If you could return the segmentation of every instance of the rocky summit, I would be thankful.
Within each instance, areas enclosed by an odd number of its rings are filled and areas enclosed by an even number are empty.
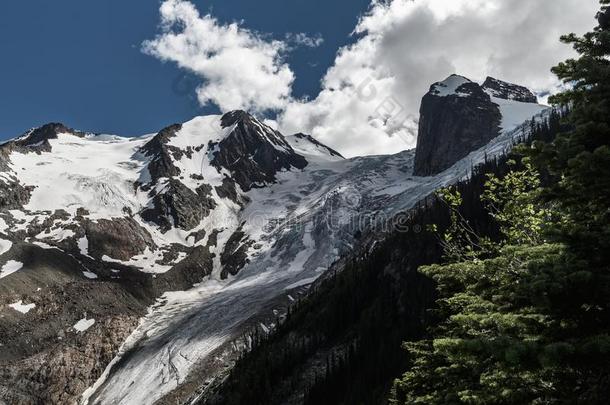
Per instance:
[[[537,104],[536,96],[526,88],[488,77],[482,86],[462,76],[452,75],[443,81],[432,85],[429,92],[422,98],[414,173],[418,176],[428,176],[437,174],[449,168],[456,162],[466,157],[469,153],[482,147],[507,129],[519,124],[525,119],[541,111],[544,107]]]
[[[423,99],[417,150],[404,151],[394,155],[347,158],[307,134],[284,135],[243,110],[195,118],[188,122],[170,125],[155,134],[134,138],[78,132],[62,124],[47,124],[0,146],[0,398],[8,403],[31,404],[146,404],[187,401],[200,387],[200,381],[211,381],[234,360],[249,343],[240,338],[251,328],[272,329],[279,309],[294,300],[332,265],[356,247],[371,244],[394,225],[393,219],[438,189],[468,175],[474,163],[503,153],[517,139],[527,136],[527,120],[542,119],[550,111],[536,102],[527,89],[489,78],[482,86],[456,74],[432,86]]]

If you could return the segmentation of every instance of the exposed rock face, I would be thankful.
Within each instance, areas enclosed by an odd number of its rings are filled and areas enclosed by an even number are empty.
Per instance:
[[[7,209],[7,210],[16,209],[22,209],[24,205],[28,203],[31,195],[32,187],[24,186],[17,182],[7,182],[7,183],[0,181],[0,210]]]
[[[213,260],[214,254],[209,253],[209,243],[208,246],[197,246],[188,254],[187,258],[180,262],[167,272],[156,276],[152,281],[153,290],[158,294],[171,290],[187,290],[192,288],[193,284],[198,283],[206,276],[210,275],[213,269]]]
[[[420,112],[419,129],[415,161],[414,174],[418,176],[427,176],[436,174],[448,168],[471,152],[483,146],[500,133],[500,125],[502,117],[498,106],[492,102],[491,98],[480,85],[460,76],[452,75],[444,81],[432,85],[429,92],[423,97]]]
[[[103,219],[96,221],[86,221],[84,225],[87,239],[88,239],[88,251],[89,255],[97,259],[107,256],[119,260],[128,261],[134,256],[143,253],[147,247],[154,251],[155,245],[149,233],[139,225],[136,221],[126,216],[125,218]]]
[[[179,169],[174,165],[170,155],[172,153],[180,153],[180,149],[168,145],[168,140],[176,135],[177,132],[182,128],[182,124],[174,124],[163,129],[147,143],[142,147],[141,152],[145,155],[151,158],[148,168],[153,183],[164,177],[168,177],[177,176],[181,174]]]
[[[598,21],[601,28],[604,29],[608,29],[610,26],[610,8],[608,8],[603,11],[600,11],[597,16]]]
[[[181,229],[190,230],[196,227],[201,221],[205,217],[209,215],[211,209],[213,209],[217,204],[211,196],[211,186],[205,185],[198,188],[196,193],[187,187],[181,182],[175,178],[171,178],[167,181],[166,188],[163,192],[154,195],[153,202],[154,207],[143,211],[141,215],[143,219],[155,223],[160,226],[161,230],[165,232],[175,226]]]
[[[215,187],[215,191],[220,198],[225,198],[229,199],[234,202],[238,205],[243,206],[246,197],[242,195],[237,191],[237,187],[235,182],[229,177],[225,177],[222,182],[221,186]]]
[[[58,134],[68,134],[83,138],[86,134],[68,127],[61,123],[49,123],[40,127],[32,129],[24,134],[20,137],[10,141],[0,146],[0,170],[6,170],[6,167],[2,164],[1,160],[5,160],[13,150],[18,150],[24,153],[31,152],[52,152],[49,140],[58,138]]]
[[[247,252],[249,248],[254,242],[247,238],[241,227],[233,233],[227,242],[224,250],[221,254],[220,259],[223,269],[221,273],[221,278],[226,279],[229,274],[235,275],[249,262]]]
[[[183,155],[192,156],[194,149],[190,147],[183,149],[169,144],[170,139],[176,136],[182,128],[182,124],[175,124],[165,128],[140,149],[143,154],[151,158],[148,168],[151,178],[150,184],[144,185],[145,189],[157,184],[162,184],[166,181],[161,191],[155,190],[151,191],[153,207],[145,210],[141,213],[142,218],[156,224],[161,227],[162,232],[166,232],[174,226],[186,230],[190,230],[196,227],[204,217],[208,216],[210,212],[217,205],[211,194],[212,187],[206,184],[199,186],[195,192],[183,184],[180,176],[184,175],[174,162],[180,160]],[[200,174],[190,175],[197,180],[204,180]],[[197,150],[204,147],[204,145],[200,145]]]
[[[216,168],[224,168],[231,172],[233,179],[245,192],[259,184],[274,182],[276,173],[284,169],[289,170],[293,168],[301,169],[307,166],[307,160],[295,152],[280,133],[261,123],[249,114],[243,111],[234,111],[223,115],[221,124],[224,129],[235,125],[233,131],[224,139],[219,144],[212,163]]]
[[[216,207],[212,192],[212,187],[204,183],[194,191],[184,185],[182,177],[187,175],[175,164],[185,156],[189,159],[204,148],[212,156],[211,163],[219,172],[223,171],[230,173],[230,177],[225,177],[221,185],[213,189],[220,198],[227,198],[241,206],[248,200],[239,192],[249,190],[275,181],[277,171],[304,168],[307,164],[306,159],[295,152],[290,145],[280,133],[263,124],[249,114],[243,111],[234,111],[224,115],[221,119],[221,129],[232,129],[217,142],[204,143],[206,134],[202,132],[202,145],[181,148],[171,145],[171,139],[177,136],[184,126],[177,124],[165,128],[141,148],[140,152],[149,158],[148,170],[151,178],[149,183],[141,185],[144,190],[150,190],[153,207],[145,209],[141,214],[142,218],[161,227],[163,233],[175,226],[184,230],[192,230]],[[206,180],[201,174],[190,174],[191,179],[201,182]]]
[[[502,81],[488,76],[481,88],[491,95],[491,96],[507,100],[511,100],[528,103],[537,103],[537,97],[526,87]]]
[[[122,342],[126,339],[138,322],[138,318],[134,316],[120,315],[98,320],[98,325],[94,325],[86,334],[79,336],[72,332],[68,332],[70,344],[65,346],[54,344],[43,351],[23,360],[7,362],[0,372],[0,398],[7,400],[6,404],[76,404],[78,398],[87,387],[94,383],[104,370],[105,365],[111,361]]]

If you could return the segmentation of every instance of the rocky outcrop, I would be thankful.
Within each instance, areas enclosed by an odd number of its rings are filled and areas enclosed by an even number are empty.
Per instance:
[[[460,76],[452,75],[444,81],[432,85],[429,92],[423,97],[420,110],[420,119],[414,170],[414,174],[418,176],[427,176],[437,174],[448,168],[471,152],[483,146],[500,133],[500,126],[502,117],[498,105],[493,103],[490,96],[480,85]]]
[[[0,146],[0,170],[4,171],[5,168],[1,161],[3,156],[4,161],[12,151],[19,151],[23,153],[32,152],[52,152],[51,144],[48,142],[53,139],[57,139],[59,134],[67,134],[79,137],[84,137],[86,133],[72,129],[61,123],[49,123],[40,127],[32,129],[21,136],[15,139],[9,141]]]
[[[238,192],[237,185],[234,180],[229,177],[224,177],[221,185],[214,188],[219,198],[223,198],[228,199],[240,206],[243,207],[243,205],[249,201],[248,197]]]
[[[35,146],[53,139],[57,139],[59,133],[68,134],[80,137],[82,137],[86,134],[68,127],[61,123],[49,123],[37,128],[33,129],[25,136],[15,141],[16,144],[20,146]]]
[[[302,169],[308,165],[306,159],[296,153],[280,133],[263,124],[244,111],[234,111],[223,115],[221,122],[223,128],[234,127],[230,134],[219,143],[211,164],[220,169],[224,168],[230,172],[234,181],[239,185],[244,192],[263,184],[274,182],[276,173],[282,170],[289,170],[293,168]]]
[[[506,82],[490,77],[487,78],[481,87],[491,96],[506,100],[510,100],[528,103],[537,103],[537,96],[526,87]]]
[[[169,178],[163,191],[154,195],[152,202],[154,208],[149,208],[143,211],[141,215],[144,220],[152,222],[156,224],[161,228],[162,232],[166,232],[174,226],[184,230],[190,230],[198,226],[203,218],[207,217],[216,204],[211,194],[211,186],[205,184],[199,187],[196,192],[193,191],[178,180],[174,178]]]
[[[197,246],[193,248],[186,258],[174,266],[167,272],[157,275],[151,281],[153,289],[157,294],[161,294],[167,291],[181,291],[191,289],[194,284],[198,283],[212,272],[214,254],[209,252],[210,243],[206,246]]]
[[[245,111],[233,111],[222,116],[220,126],[224,129],[231,128],[219,141],[182,148],[171,145],[171,139],[177,136],[183,126],[179,124],[172,125],[162,130],[140,149],[140,153],[149,158],[148,169],[150,180],[147,184],[140,184],[141,188],[150,192],[152,206],[142,211],[141,215],[144,220],[155,223],[165,232],[175,226],[184,230],[192,230],[216,207],[213,191],[221,198],[227,198],[242,207],[248,200],[240,191],[246,191],[274,181],[277,172],[294,168],[301,169],[307,165],[305,158],[297,154],[281,134],[260,122]],[[186,176],[176,163],[184,157],[191,158],[204,147],[210,155],[211,163],[219,172],[224,172],[225,176],[221,185],[213,188],[208,184],[202,182],[206,180],[201,174],[191,173],[190,178],[200,185],[195,191],[184,184],[182,176]],[[202,143],[207,134],[202,133]]]
[[[54,344],[34,355],[25,359],[5,363],[0,371],[0,397],[8,404],[76,404],[83,391],[98,379],[105,367],[112,359],[122,342],[127,338],[138,322],[138,318],[134,316],[118,315],[101,319],[85,334],[79,335],[74,332],[62,332],[69,335],[70,344],[65,346]]]
[[[0,181],[0,210],[22,209],[29,201],[33,187],[29,186],[24,186],[16,181]]]
[[[226,279],[229,275],[236,275],[249,261],[247,252],[254,242],[249,240],[243,231],[241,227],[233,233],[227,242],[223,251],[220,257],[220,261],[223,266],[221,273],[221,278]]]
[[[84,224],[85,231],[88,242],[88,253],[92,258],[101,259],[104,255],[116,260],[128,261],[134,256],[141,254],[148,248],[153,252],[156,248],[155,244],[150,234],[136,222],[133,218],[127,217],[122,218],[104,219],[93,221],[87,220]]]
[[[182,128],[182,124],[174,124],[163,129],[141,148],[140,152],[151,159],[148,165],[148,169],[153,184],[157,182],[160,178],[169,178],[173,176],[177,176],[181,174],[179,169],[173,164],[172,153],[180,153],[180,149],[168,145],[168,141]]]

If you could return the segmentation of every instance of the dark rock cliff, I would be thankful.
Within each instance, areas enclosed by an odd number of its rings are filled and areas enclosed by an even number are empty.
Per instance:
[[[427,94],[423,97],[420,110],[419,129],[415,161],[414,174],[418,176],[427,176],[437,174],[451,167],[454,163],[467,156],[470,152],[483,146],[500,133],[501,114],[498,106],[492,102],[491,98],[481,86],[467,79],[454,75],[442,82],[435,83]]]
[[[421,176],[435,175],[447,169],[473,151],[478,149],[500,134],[500,126],[503,117],[497,99],[507,100],[522,103],[538,103],[535,94],[525,87],[489,77],[480,85],[462,76],[452,75],[443,81],[432,85],[429,92],[423,97],[420,110],[419,130],[414,170],[414,175]]]

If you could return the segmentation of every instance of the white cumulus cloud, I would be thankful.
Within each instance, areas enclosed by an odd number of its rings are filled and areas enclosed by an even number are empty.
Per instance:
[[[164,61],[171,61],[201,77],[203,82],[197,89],[198,100],[202,105],[215,104],[223,111],[243,109],[257,113],[284,108],[290,98],[294,74],[282,58],[287,44],[281,41],[266,40],[256,33],[243,27],[239,23],[222,24],[210,15],[201,15],[191,2],[180,0],[165,0],[160,7],[161,21],[161,32],[156,38],[143,43],[143,51]]]

